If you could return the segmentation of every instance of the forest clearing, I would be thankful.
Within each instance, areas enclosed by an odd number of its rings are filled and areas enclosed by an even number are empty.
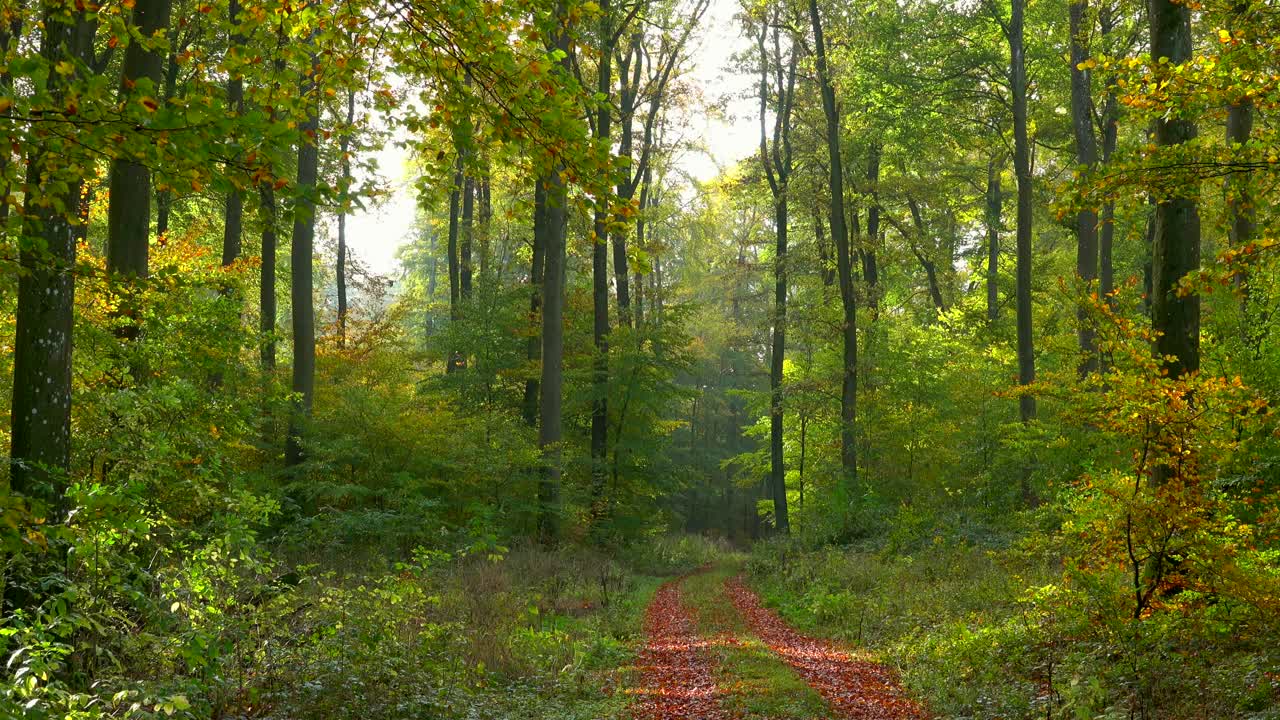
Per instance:
[[[1280,9],[1271,0],[0,0],[0,403],[0,720],[925,720],[1280,720]]]

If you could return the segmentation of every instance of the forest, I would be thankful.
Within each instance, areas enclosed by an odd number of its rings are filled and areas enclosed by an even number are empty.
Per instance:
[[[0,719],[919,720],[1267,720],[1280,716],[1280,123],[1280,6],[1261,0],[0,0],[0,397],[10,408],[0,421]]]

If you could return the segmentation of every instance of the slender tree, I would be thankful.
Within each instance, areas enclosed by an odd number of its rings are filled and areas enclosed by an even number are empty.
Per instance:
[[[760,58],[759,109],[760,137],[760,158],[774,202],[775,259],[774,264],[774,305],[770,373],[770,466],[769,485],[774,504],[775,526],[779,533],[788,534],[790,529],[786,493],[783,432],[784,428],[783,379],[787,314],[788,214],[789,185],[792,172],[791,119],[796,78],[797,56],[793,49],[785,61],[781,46],[779,24],[775,11],[772,23],[761,17],[758,45]],[[772,26],[773,89],[769,88],[771,69],[768,42]],[[768,128],[768,114],[771,103],[775,112],[771,139]]]
[[[1098,149],[1095,128],[1095,111],[1092,93],[1091,72],[1086,62],[1089,58],[1089,37],[1091,29],[1088,0],[1072,0],[1069,6],[1071,82],[1071,113],[1077,165],[1082,173],[1092,173],[1098,164]],[[1099,217],[1096,209],[1086,206],[1076,210],[1075,231],[1077,239],[1076,274],[1087,289],[1091,289],[1098,276],[1099,237],[1098,232]],[[1077,332],[1081,361],[1079,369],[1082,376],[1094,372],[1098,366],[1096,334],[1089,319],[1087,306],[1083,304],[1077,309]]]
[[[1001,186],[1001,172],[1000,162],[993,158],[988,163],[985,199],[985,221],[987,237],[986,300],[987,320],[993,323],[999,318],[998,274],[1000,246],[1000,234],[1002,227],[1002,210],[1003,198]]]
[[[242,251],[243,217],[243,196],[238,187],[233,186],[226,196],[224,219],[224,232],[222,252],[222,266],[229,266],[238,259]],[[244,90],[242,77],[233,70],[227,84],[227,102],[229,110],[236,115],[242,114],[244,109]],[[238,53],[245,41],[238,27],[240,6],[239,0],[229,0],[228,19],[232,29],[228,54],[233,55]]]
[[[531,264],[529,277],[530,291],[530,322],[536,324],[540,323],[541,302],[544,282],[545,244],[547,233],[547,216],[546,189],[542,178],[535,178]],[[526,380],[522,406],[524,419],[527,425],[534,427],[538,425],[539,407],[539,380],[537,376],[532,375]],[[527,341],[526,356],[531,365],[541,364],[542,339],[540,331],[531,333]]]
[[[350,151],[351,137],[355,119],[355,90],[352,88],[347,91],[346,124],[339,141],[340,186],[338,220],[338,243],[335,272],[337,295],[338,347],[345,347],[348,307],[347,266],[348,249],[346,227],[347,206],[349,202],[352,179]]]
[[[293,466],[301,462],[304,456],[301,440],[303,425],[311,415],[315,382],[315,313],[313,295],[313,262],[316,215],[314,194],[318,178],[319,138],[319,105],[315,78],[318,71],[318,59],[313,55],[312,64],[301,89],[301,96],[305,99],[307,116],[302,124],[298,149],[297,202],[294,208],[294,221],[291,239],[291,301],[293,336],[292,390],[296,397],[287,435],[286,465]]]
[[[868,192],[870,196],[870,204],[868,208],[867,229],[864,243],[858,252],[862,262],[863,276],[867,290],[867,300],[873,322],[879,317],[880,292],[881,293],[877,250],[880,240],[880,223],[882,210],[879,203],[878,188],[880,177],[880,167],[883,148],[881,142],[877,141],[871,144],[868,150],[867,174]]]
[[[829,221],[835,250],[843,317],[842,327],[843,359],[841,402],[841,465],[846,481],[852,486],[857,478],[856,422],[857,412],[857,343],[856,300],[852,273],[849,238],[844,209],[843,168],[840,150],[840,113],[829,66],[821,16],[816,0],[809,0],[808,9],[813,32],[816,66],[825,121],[825,139],[828,153],[829,187]]]
[[[606,202],[601,198],[594,211],[592,237],[593,342],[595,353],[593,360],[590,439],[592,522],[597,523],[604,511],[608,445],[609,324],[608,230],[609,210]],[[613,46],[617,37],[613,24],[612,8],[609,0],[601,0],[599,33],[602,46],[599,53],[596,90],[599,102],[593,127],[595,138],[606,147],[612,147],[612,72]],[[621,309],[624,285],[619,284],[619,308]],[[624,146],[630,141],[624,137]]]
[[[449,216],[447,248],[450,294],[449,298],[450,320],[457,323],[461,316],[461,272],[459,256],[459,220],[461,197],[464,181],[464,168],[461,146],[455,141],[455,150],[457,154],[453,179],[450,189],[449,204]],[[461,353],[455,349],[450,351],[445,371],[450,374],[461,368]]]
[[[1026,0],[1012,0],[1010,16],[1007,22],[998,6],[989,1],[987,6],[992,16],[1000,26],[1009,46],[1009,78],[1014,134],[1013,163],[1017,186],[1015,243],[1016,251],[1016,286],[1015,290],[1018,384],[1025,387],[1035,383],[1035,356],[1034,352],[1031,285],[1032,267],[1033,178],[1028,123],[1028,94],[1025,55],[1024,33]],[[1019,406],[1022,422],[1029,422],[1036,417],[1036,399],[1027,389],[1020,396]]]

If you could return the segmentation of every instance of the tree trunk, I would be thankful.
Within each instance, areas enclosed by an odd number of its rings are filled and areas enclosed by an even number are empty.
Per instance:
[[[642,48],[643,34],[633,32],[627,51],[620,60],[619,77],[621,84],[619,102],[620,116],[619,157],[633,160],[634,115],[641,82],[642,64],[647,57]],[[626,234],[624,230],[615,230],[611,237],[619,323],[630,325],[630,291],[628,279],[629,265],[627,255]],[[624,176],[617,184],[616,191],[620,201],[629,201],[635,192],[635,181],[632,176],[633,169],[629,163]],[[602,75],[610,71],[610,60],[601,57]],[[612,56],[613,47],[602,50],[603,55]],[[602,92],[609,96],[609,89],[597,89]]]
[[[784,441],[783,373],[784,367],[786,330],[788,213],[785,183],[782,188],[783,193],[775,199],[775,223],[776,243],[774,277],[774,315],[770,369],[771,402],[770,407],[770,455],[771,459],[770,482],[775,514],[775,526],[781,534],[789,534],[789,524],[785,478]]]
[[[307,117],[300,129],[297,185],[299,199],[296,205],[291,241],[291,298],[293,345],[292,391],[296,397],[290,419],[286,449],[286,465],[291,467],[300,463],[305,458],[301,440],[304,425],[311,416],[314,393],[315,369],[315,314],[313,300],[313,251],[316,215],[314,192],[318,176],[319,102],[315,95],[315,74],[318,68],[318,60],[313,54],[311,71],[303,85],[301,95],[307,102]]]
[[[1096,168],[1099,157],[1094,126],[1094,110],[1090,70],[1082,65],[1090,58],[1087,41],[1090,30],[1088,15],[1088,0],[1072,0],[1069,6],[1070,35],[1071,112],[1077,164],[1081,172],[1089,176]],[[1075,229],[1077,240],[1076,272],[1086,292],[1092,291],[1098,272],[1099,237],[1098,232],[1099,217],[1094,208],[1082,208],[1076,212]],[[1082,300],[1077,309],[1077,338],[1081,358],[1078,370],[1083,378],[1098,369],[1097,340],[1086,302]]]
[[[1113,254],[1115,201],[1108,198],[1103,205],[1099,223],[1099,293],[1110,301],[1114,288],[1114,277]],[[1108,83],[1101,112],[1102,135],[1101,162],[1105,165],[1109,163],[1116,148],[1118,137],[1118,102],[1114,85]],[[1114,23],[1111,6],[1107,4],[1100,8],[1100,32],[1104,38],[1114,30]]]
[[[870,188],[871,202],[868,212],[865,249],[861,252],[863,276],[867,286],[868,305],[874,322],[878,318],[880,293],[877,254],[879,242],[881,211],[878,200],[878,187],[882,146],[878,143],[873,143],[870,148],[868,154],[867,180]]]
[[[856,301],[854,292],[848,232],[846,227],[843,200],[843,175],[840,151],[840,122],[834,87],[828,66],[821,19],[816,0],[809,0],[809,13],[814,35],[817,70],[826,124],[825,137],[829,159],[830,226],[835,248],[843,314],[842,332],[843,346],[843,362],[841,404],[841,466],[846,481],[851,489],[857,479],[856,423],[857,375]]]
[[[259,187],[259,191],[263,221],[261,236],[261,269],[259,293],[260,308],[259,329],[262,336],[262,346],[260,350],[260,362],[264,371],[268,373],[274,371],[276,364],[276,344],[275,340],[277,307],[276,294],[277,214],[274,191],[270,182],[264,182]]]
[[[1153,255],[1153,281],[1152,304],[1153,327],[1160,334],[1156,342],[1156,351],[1166,359],[1164,365],[1173,379],[1199,368],[1200,297],[1194,293],[1181,296],[1176,289],[1182,278],[1200,266],[1200,221],[1195,197],[1176,196],[1159,199],[1156,204]],[[1192,42],[1190,27],[1190,11],[1185,5],[1169,0],[1149,0],[1151,51],[1153,59],[1168,58],[1169,68],[1191,60]],[[1155,143],[1161,147],[1173,147],[1192,140],[1196,135],[1195,125],[1189,120],[1174,116],[1155,120]]]
[[[1228,175],[1225,187],[1229,222],[1228,228],[1230,248],[1243,248],[1252,241],[1256,228],[1256,210],[1250,187],[1251,173],[1237,173]],[[1251,137],[1254,120],[1254,107],[1252,98],[1246,95],[1237,98],[1229,105],[1226,126],[1226,141],[1229,149],[1234,152],[1248,143]],[[1248,328],[1250,322],[1247,315],[1250,295],[1247,270],[1244,265],[1238,265],[1233,280],[1242,293],[1240,306],[1243,314],[1242,326]],[[1249,0],[1242,0],[1233,7],[1234,20],[1242,19],[1249,12]],[[1246,344],[1251,345],[1250,332],[1246,329],[1245,336]]]
[[[151,207],[151,172],[144,163],[117,157],[110,163],[107,241],[107,268],[110,273],[138,279],[146,278],[148,274],[149,239]],[[124,56],[119,95],[121,103],[133,98],[135,83],[148,79],[155,89],[160,87],[163,59],[159,52],[146,49],[138,41],[130,41]],[[142,37],[151,38],[168,28],[170,12],[170,0],[138,0],[134,7],[131,23]],[[136,337],[137,327],[132,327],[124,334],[128,337]]]
[[[476,184],[474,179],[468,174],[465,178],[463,187],[460,242],[459,246],[460,294],[463,303],[471,299],[473,287],[473,254],[474,220]]]
[[[178,63],[178,51],[175,45],[175,39],[171,34],[170,41],[171,45],[167,56],[164,81],[163,100],[166,105],[177,94],[177,80],[180,67]],[[156,191],[157,216],[156,225],[156,236],[162,239],[166,237],[169,230],[172,202],[172,191],[166,188]]]
[[[0,52],[8,52],[11,41],[22,38],[23,14],[19,12],[14,14],[8,23],[0,23]],[[0,200],[6,199],[11,193],[11,187],[7,179],[9,166],[12,161],[11,152],[2,152],[0,156]],[[5,96],[12,96],[14,89],[14,79],[11,72],[6,69],[0,72],[0,92]],[[10,206],[8,202],[0,202],[0,227],[4,224],[10,214]]]
[[[347,283],[347,248],[346,225],[347,205],[349,201],[352,178],[349,153],[355,113],[355,89],[348,89],[347,101],[346,126],[339,142],[339,161],[341,174],[338,219],[338,243],[335,273],[337,292],[338,347],[345,347],[348,306]]]
[[[608,228],[609,210],[602,202],[595,208],[592,236],[593,341],[595,352],[593,360],[590,433],[591,521],[593,531],[604,514],[607,501],[604,495],[607,471],[608,437],[609,349],[608,343],[609,325]],[[607,147],[612,147],[612,104],[610,100],[612,88],[612,18],[609,0],[602,0],[600,23],[601,46],[597,77],[597,95],[601,97],[595,121],[595,136]],[[626,278],[625,243],[614,237],[615,267],[620,274],[618,287],[620,313],[623,306]],[[619,247],[623,248],[623,264],[619,267],[616,256]],[[623,137],[623,148],[629,149],[629,138]]]
[[[636,225],[636,247],[642,251],[647,251],[646,236],[646,222],[645,211],[650,206],[652,191],[651,187],[652,181],[650,168],[646,168],[643,175],[643,185],[640,191],[638,214]],[[642,326],[644,321],[644,287],[642,273],[638,268],[634,274],[634,308],[635,326],[638,328]]]
[[[477,197],[479,201],[478,219],[479,231],[479,274],[483,282],[489,270],[491,247],[492,204],[491,191],[491,181],[486,161],[486,171],[477,188]]]
[[[1001,170],[996,160],[989,161],[986,197],[987,260],[986,277],[986,290],[987,320],[993,324],[998,318],[999,313],[998,302],[998,270],[1000,246],[999,238],[1001,227],[1002,207]]]
[[[568,198],[562,175],[562,165],[556,164],[543,180],[547,193],[542,339],[542,369],[540,391],[539,447],[543,454],[544,467],[538,490],[538,522],[539,536],[544,544],[553,545],[559,541],[562,417],[565,253],[566,214]],[[555,37],[554,44],[565,55],[560,62],[565,73],[571,72],[571,50],[568,31],[561,31]],[[564,16],[566,6],[558,4],[556,16]]]
[[[1012,10],[1008,30],[1014,133],[1014,165],[1017,182],[1016,234],[1016,308],[1018,375],[1019,385],[1027,386],[1035,382],[1031,285],[1032,267],[1032,203],[1033,181],[1028,133],[1028,119],[1027,84],[1024,53],[1024,22],[1025,0],[1012,0]],[[1029,391],[1025,391],[1020,397],[1020,415],[1023,422],[1028,422],[1036,417],[1036,399]]]
[[[831,287],[835,282],[836,274],[829,244],[826,238],[821,211],[815,207],[813,217],[816,243],[819,256],[820,271],[823,287]]]
[[[450,321],[456,323],[460,318],[460,309],[461,299],[459,249],[459,231],[460,195],[463,185],[463,162],[461,148],[457,147],[457,156],[454,175],[449,198],[449,219],[447,247],[450,294]],[[451,349],[446,363],[446,374],[460,369],[460,353],[455,349]]]
[[[243,198],[239,189],[233,187],[227,195],[224,219],[224,232],[222,254],[222,266],[229,266],[238,259],[242,251],[243,211]],[[233,74],[227,82],[227,101],[229,110],[239,116],[243,111],[243,79]],[[235,53],[244,42],[244,38],[238,32],[238,16],[240,8],[239,0],[229,0],[228,18],[232,31],[228,53]],[[232,169],[228,167],[227,171],[229,175]]]
[[[774,310],[770,359],[770,464],[769,487],[774,506],[775,529],[784,536],[790,532],[785,477],[783,380],[787,316],[788,206],[789,182],[792,169],[792,158],[790,140],[792,102],[796,73],[796,57],[793,50],[789,67],[784,75],[782,54],[777,23],[761,22],[758,46],[761,58],[761,76],[759,89],[760,157],[774,202],[775,223]],[[766,43],[771,25],[774,31],[776,95],[770,92],[770,56]],[[767,118],[771,96],[775,97],[775,117],[771,149],[767,127]]]
[[[543,180],[548,184],[548,202],[542,314],[542,368],[540,386],[539,446],[544,454],[544,475],[539,485],[540,535],[545,543],[556,543],[559,535],[560,493],[560,444],[562,433],[563,339],[565,236],[567,194],[558,168]]]
[[[533,214],[533,234],[531,267],[529,279],[531,291],[530,296],[530,323],[538,322],[541,305],[546,239],[548,229],[547,220],[546,191],[542,177],[535,180],[535,198]],[[531,427],[538,425],[538,416],[539,382],[537,377],[531,376],[525,383],[522,407],[524,421]],[[527,339],[526,356],[531,364],[540,363],[542,348],[541,332],[535,332]]]
[[[26,187],[35,189],[24,196],[24,238],[19,247],[19,273],[11,408],[10,491],[25,500],[33,513],[53,524],[62,523],[70,467],[74,285],[76,221],[66,209],[75,208],[82,189],[81,168],[69,166],[61,151],[42,145],[30,149],[27,159]],[[46,4],[43,11],[41,54],[51,67],[62,61],[81,67],[92,60],[96,24],[79,13],[68,17],[58,5]],[[6,607],[35,610],[46,591],[36,587],[28,591],[11,578],[4,584]],[[51,107],[61,107],[67,93],[61,74],[49,72],[45,87]],[[65,184],[46,182],[51,178],[65,180]]]

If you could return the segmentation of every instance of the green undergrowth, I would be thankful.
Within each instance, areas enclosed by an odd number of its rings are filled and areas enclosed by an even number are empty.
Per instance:
[[[663,578],[634,572],[612,559],[583,550],[562,549],[557,554],[527,547],[499,556],[455,559],[432,553],[415,563],[400,563],[382,572],[342,577],[330,571],[313,576],[288,600],[296,608],[290,622],[292,638],[265,664],[276,671],[256,685],[259,701],[271,718],[430,718],[434,720],[545,718],[593,720],[624,717],[629,695],[620,691],[634,682],[633,656],[643,642],[643,612]]]
[[[937,717],[1072,720],[1140,717],[1197,720],[1236,718],[1271,720],[1280,717],[1280,651],[1271,632],[1264,630],[1239,606],[1222,601],[1164,610],[1137,621],[1125,615],[1125,600],[1122,576],[1087,585],[1064,574],[1063,561],[1050,553],[1018,543],[1005,547],[980,546],[941,537],[909,546],[806,548],[800,542],[776,541],[758,544],[747,566],[752,583],[769,605],[802,631],[853,643],[899,671],[904,683]]]
[[[724,581],[740,572],[740,564],[731,560],[708,571],[690,576],[683,583],[683,601],[696,619],[699,636],[710,644],[717,662],[716,678],[718,686],[725,692],[725,702],[731,713],[747,719],[795,720],[828,717],[826,702],[749,630],[724,590]]]

